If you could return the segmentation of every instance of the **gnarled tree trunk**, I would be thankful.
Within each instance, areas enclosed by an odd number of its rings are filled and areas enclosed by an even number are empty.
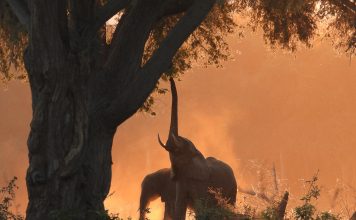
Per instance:
[[[33,115],[28,143],[29,155],[29,166],[26,177],[29,199],[26,219],[31,220],[59,219],[63,217],[71,219],[96,219],[105,211],[103,203],[110,189],[111,177],[111,147],[116,128],[138,110],[152,91],[162,74],[170,68],[173,56],[182,44],[202,21],[214,5],[216,0],[109,0],[105,5],[98,0],[8,0],[9,4],[19,19],[28,28],[29,43],[24,56],[25,65],[31,86]],[[165,16],[183,12],[181,18],[146,63],[142,65],[142,58],[146,42],[155,23]],[[106,43],[104,23],[111,17],[121,11],[123,12],[110,44]]]

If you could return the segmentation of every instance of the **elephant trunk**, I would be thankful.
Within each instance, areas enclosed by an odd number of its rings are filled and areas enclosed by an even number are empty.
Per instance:
[[[178,98],[176,86],[174,81],[173,78],[170,78],[170,81],[172,98],[171,117],[170,128],[166,144],[163,144],[162,139],[161,141],[160,137],[158,133],[158,141],[160,145],[168,151],[171,151],[172,149],[171,147],[173,142],[175,141],[175,137],[178,137]]]
[[[178,135],[178,98],[176,86],[174,81],[173,78],[170,78],[171,91],[172,95],[172,100],[171,119],[170,128],[168,140],[169,141],[171,140],[171,136],[173,135],[177,137]]]

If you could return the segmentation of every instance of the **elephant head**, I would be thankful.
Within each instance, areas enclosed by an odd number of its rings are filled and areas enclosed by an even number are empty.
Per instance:
[[[172,171],[171,176],[173,180],[177,180],[177,178],[188,178],[200,180],[204,180],[208,179],[209,174],[208,169],[205,158],[199,150],[195,146],[192,141],[178,134],[178,98],[176,86],[174,81],[172,78],[170,79],[172,98],[171,123],[168,138],[165,145],[158,134],[158,140],[160,144],[163,148],[169,152],[171,164]]]

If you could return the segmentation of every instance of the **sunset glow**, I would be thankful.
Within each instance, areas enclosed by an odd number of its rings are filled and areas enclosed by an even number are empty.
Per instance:
[[[316,44],[312,49],[290,54],[280,51],[272,52],[264,45],[260,35],[248,33],[249,37],[239,41],[230,38],[231,51],[241,51],[233,54],[235,59],[222,64],[223,68],[195,68],[177,82],[179,97],[180,132],[190,138],[205,156],[213,156],[226,162],[232,166],[240,186],[249,189],[257,186],[258,182],[255,164],[265,164],[268,170],[275,164],[277,174],[283,183],[283,190],[289,189],[292,195],[290,204],[297,204],[303,191],[301,179],[309,179],[319,168],[320,172],[320,184],[323,188],[322,195],[318,205],[326,209],[331,209],[332,190],[341,182],[352,187],[356,186],[355,148],[356,144],[356,67],[353,59],[337,54],[327,42]],[[170,94],[159,96],[154,106],[157,116],[153,117],[139,113],[121,126],[116,133],[113,148],[113,172],[111,190],[112,196],[107,199],[106,208],[113,212],[119,212],[122,217],[137,217],[141,182],[145,175],[161,168],[170,166],[168,155],[157,143],[156,137],[158,132],[165,138],[168,132],[170,109]],[[1,183],[15,175],[19,177],[20,188],[17,195],[20,211],[24,212],[27,200],[24,180],[27,164],[27,152],[26,141],[31,116],[29,86],[18,82],[10,83],[8,91],[0,91],[0,110],[3,120],[0,126],[0,147]],[[163,207],[159,199],[151,204],[150,220],[162,219]],[[356,202],[349,199],[350,206]]]

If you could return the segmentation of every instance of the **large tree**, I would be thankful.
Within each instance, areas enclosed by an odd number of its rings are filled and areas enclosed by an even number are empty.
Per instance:
[[[150,106],[153,102],[151,92],[165,92],[158,86],[159,79],[178,76],[191,67],[193,62],[202,62],[206,64],[217,64],[228,56],[227,46],[225,39],[226,34],[231,33],[240,25],[237,21],[249,19],[245,25],[254,29],[262,28],[266,42],[273,46],[295,50],[300,43],[311,47],[313,36],[320,34],[320,27],[327,27],[321,32],[335,40],[335,45],[352,56],[355,52],[356,7],[354,0],[169,0],[0,0],[0,72],[3,82],[13,78],[28,79],[31,88],[33,115],[28,141],[29,157],[29,166],[26,177],[29,199],[26,218],[30,220],[42,220],[61,213],[66,213],[76,219],[96,219],[104,210],[103,202],[109,192],[111,179],[111,150],[113,137],[117,127],[139,110],[150,111]],[[106,22],[116,14],[116,23]],[[21,74],[24,69],[28,74]]]

